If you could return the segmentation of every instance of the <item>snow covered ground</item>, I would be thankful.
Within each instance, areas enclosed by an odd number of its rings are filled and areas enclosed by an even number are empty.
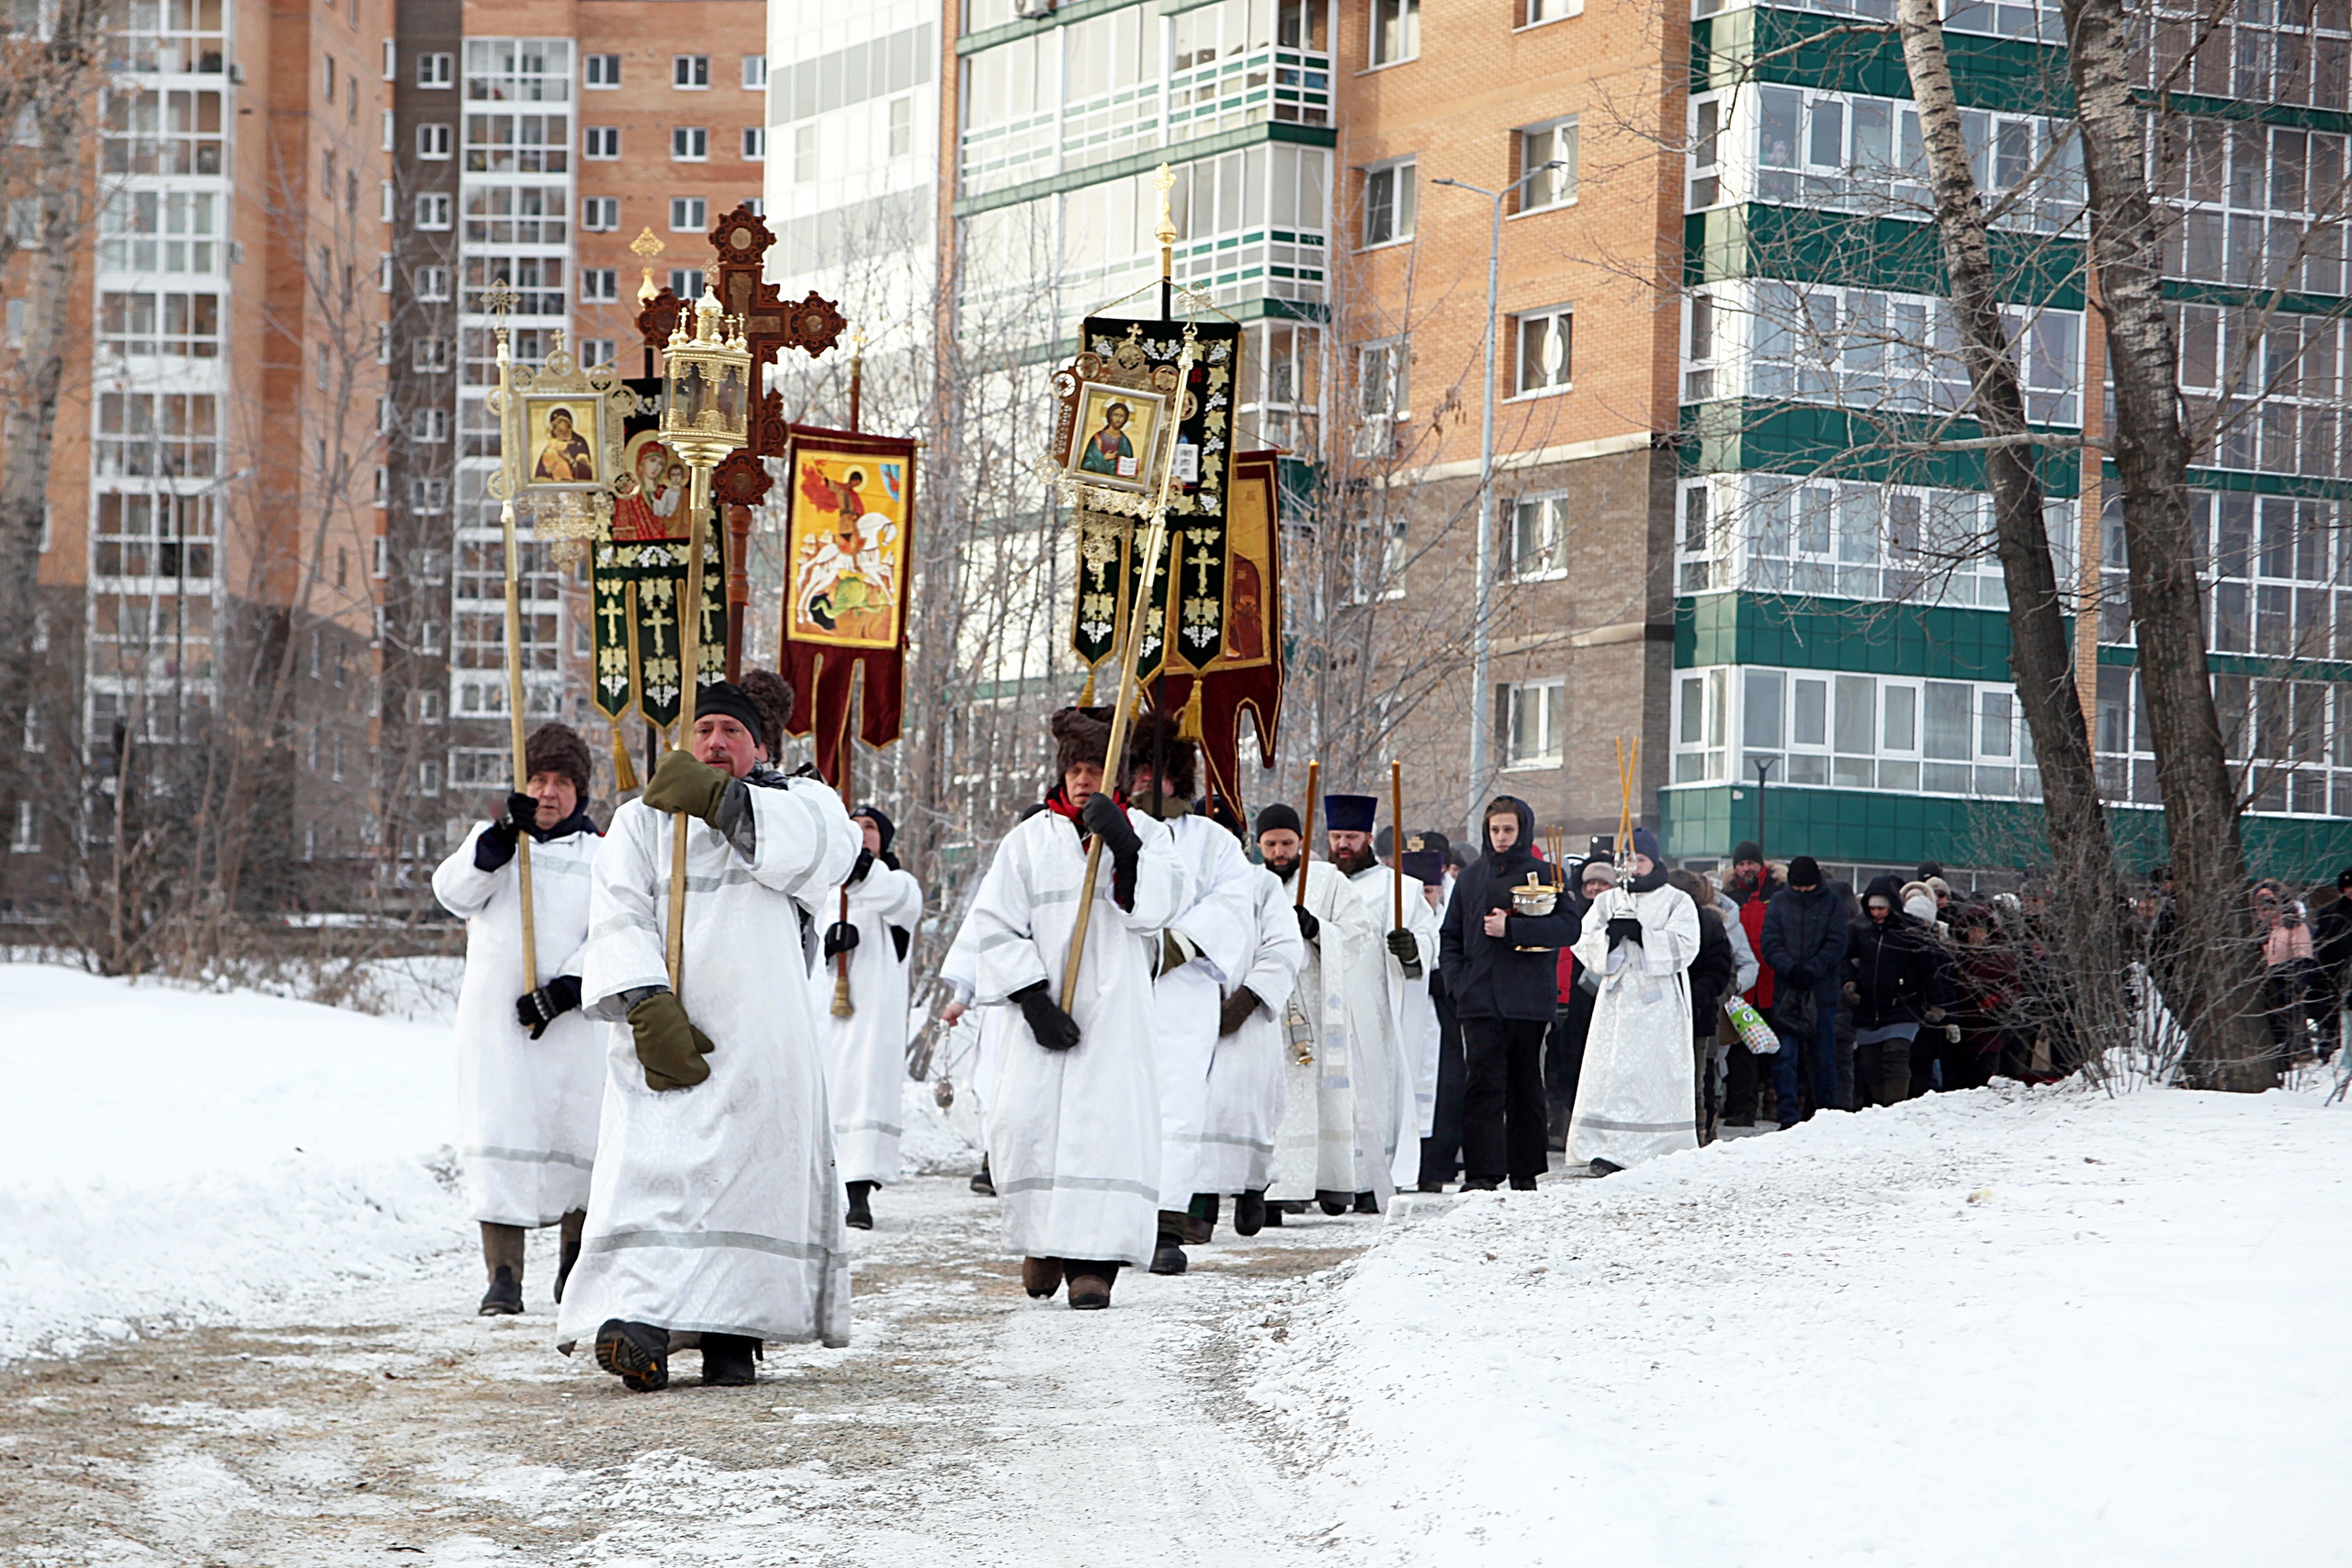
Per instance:
[[[0,964],[0,1077],[11,1089],[7,1133],[0,1141],[0,1360],[130,1332],[132,1323],[250,1318],[356,1281],[411,1271],[458,1235],[463,1214],[451,1184],[455,1069],[447,1030],[273,998],[129,984],[50,964]]]
[[[11,1089],[6,1134],[0,1137],[0,1361],[130,1333],[140,1325],[274,1321],[318,1312],[322,1299],[366,1282],[416,1276],[435,1255],[472,1246],[457,1183],[455,1058],[434,975],[407,986],[396,1018],[372,1016],[273,997],[121,982],[49,964],[0,964],[0,1080]],[[908,1084],[910,1168],[969,1171],[978,1153],[933,1106],[926,1085]]]
[[[2008,1087],[1816,1121],[1792,1134],[1732,1142],[1609,1179],[1459,1201],[1441,1214],[1401,1213],[1337,1288],[1300,1289],[1289,1308],[1249,1325],[1255,1393],[1318,1461],[1313,1517],[1335,1560],[1365,1565],[1476,1560],[1496,1564],[1951,1563],[2313,1564],[2346,1561],[2340,1498],[2352,1431],[2352,1114],[2290,1092],[2250,1098],[2154,1090],[2117,1098]]]

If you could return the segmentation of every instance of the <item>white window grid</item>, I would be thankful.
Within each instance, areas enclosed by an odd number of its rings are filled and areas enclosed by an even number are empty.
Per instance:
[[[454,154],[454,129],[448,122],[428,122],[416,126],[416,156],[423,160],[449,160]]]
[[[2006,582],[1994,552],[1990,498],[1979,492],[1751,473],[1716,476],[1686,483],[1679,493],[1677,591],[1685,593],[1735,591],[2006,610]],[[2079,503],[2054,497],[2045,502],[2045,525],[2062,585],[2071,585]]]
[[[617,89],[621,85],[621,56],[616,53],[592,53],[582,56],[584,86],[594,89]]]
[[[2233,7],[2222,25],[2182,0],[2159,0],[2139,22],[2141,52],[2137,62],[2142,83],[2180,94],[2342,110],[2352,105],[2352,21],[2341,6],[2299,7],[2256,6]],[[2188,49],[2203,39],[2193,59]]]
[[[109,194],[101,214],[100,267],[109,272],[218,274],[226,263],[226,250],[220,238],[225,197],[214,191],[119,188]]]
[[[1566,722],[1566,690],[1564,677],[1498,683],[1494,695],[1494,727],[1503,772],[1559,767],[1564,760]]]
[[[1671,784],[1714,784],[1754,780],[1758,761],[1768,762],[1770,785],[2016,800],[2040,799],[2039,773],[2013,684],[1999,682],[1749,665],[1678,670],[1673,685]]]
[[[681,90],[707,90],[710,84],[710,56],[696,54],[681,54],[673,56],[673,87]]]
[[[1403,62],[1419,57],[1419,0],[1368,0],[1367,68],[1376,68]]]
[[[707,127],[673,127],[671,134],[671,159],[674,162],[707,162],[708,155],[708,131]]]
[[[768,85],[767,58],[764,53],[747,53],[741,58],[741,85],[744,91],[764,91]]]
[[[1511,501],[1509,517],[1509,555],[1506,565],[1510,580],[1523,583],[1562,580],[1566,576],[1569,558],[1566,520],[1568,497],[1565,491],[1519,496]]]
[[[1575,203],[1578,187],[1579,131],[1577,117],[1572,115],[1514,131],[1514,179],[1538,170],[1517,187],[1514,210],[1532,213]],[[1543,165],[1555,162],[1562,166],[1544,170]]]
[[[613,126],[588,126],[583,130],[583,158],[592,161],[607,161],[618,159],[620,155],[620,129]]]
[[[413,222],[415,228],[422,231],[446,231],[452,228],[453,197],[446,193],[420,193],[414,197]]]
[[[581,199],[581,226],[585,231],[615,231],[620,227],[620,199],[613,197],[591,197]]]
[[[416,85],[421,89],[452,89],[456,84],[455,54],[448,52],[430,52],[420,54],[417,59]]]
[[[743,161],[756,162],[764,160],[766,148],[766,131],[765,127],[742,127],[741,133],[741,156]]]
[[[673,197],[670,201],[670,231],[684,233],[701,233],[708,228],[707,197]]]
[[[1410,240],[1416,232],[1418,170],[1416,159],[1406,158],[1371,166],[1363,170],[1361,192],[1361,243],[1365,249]]]
[[[1511,318],[1512,385],[1514,397],[1530,397],[1566,391],[1573,388],[1574,308],[1565,306],[1518,314]]]

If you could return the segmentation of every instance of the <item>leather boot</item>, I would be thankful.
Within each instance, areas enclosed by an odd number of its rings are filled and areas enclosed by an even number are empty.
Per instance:
[[[1025,1292],[1031,1299],[1049,1299],[1062,1287],[1063,1272],[1061,1262],[1054,1258],[1030,1257],[1023,1259],[1022,1272],[1023,1282]]]
[[[1233,1225],[1237,1234],[1245,1237],[1256,1235],[1269,1221],[1269,1213],[1262,1191],[1246,1190],[1236,1198],[1233,1214]]]
[[[482,1253],[490,1284],[478,1307],[478,1315],[515,1315],[525,1311],[521,1287],[525,1260],[525,1231],[519,1226],[481,1221],[480,1227]]]
[[[1317,1190],[1316,1201],[1327,1216],[1336,1216],[1345,1213],[1351,1205],[1353,1199],[1352,1193]]]
[[[625,1386],[635,1392],[656,1392],[667,1386],[668,1331],[653,1325],[626,1322],[617,1318],[607,1320],[597,1331],[594,1351],[598,1367],[621,1378]]]
[[[870,1231],[875,1227],[869,1203],[870,1196],[877,1184],[870,1181],[857,1181],[847,1183],[847,1208],[846,1224],[849,1227]]]
[[[563,1215],[560,1224],[560,1247],[559,1270],[554,1286],[554,1300],[560,1303],[570,1274],[576,1264],[582,1250],[585,1219],[585,1210],[572,1210]]]
[[[1184,1245],[1200,1246],[1208,1244],[1212,1238],[1221,1205],[1220,1196],[1213,1193],[1195,1193],[1187,1213],[1183,1239]]]
[[[703,1371],[702,1382],[707,1386],[749,1386],[756,1382],[756,1353],[760,1341],[752,1337],[706,1332],[702,1334]]]

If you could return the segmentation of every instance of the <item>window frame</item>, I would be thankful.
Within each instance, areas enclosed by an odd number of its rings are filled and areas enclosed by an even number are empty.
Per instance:
[[[415,86],[420,90],[456,90],[456,54],[451,51],[429,51],[418,54]]]
[[[1361,166],[1360,220],[1358,226],[1358,250],[1368,251],[1410,243],[1418,235],[1418,153],[1385,160]],[[1375,182],[1385,177],[1390,182],[1385,204],[1391,231],[1379,240],[1372,237]],[[1402,228],[1398,228],[1400,209]]]
[[[1571,303],[1509,313],[1511,390],[1506,401],[1561,395],[1574,390],[1575,305]],[[1532,324],[1545,322],[1566,322],[1565,343],[1561,352],[1560,380],[1529,386],[1526,374],[1525,333]]]
[[[673,197],[670,198],[669,232],[682,234],[704,234],[709,231],[708,198],[702,197]]]
[[[1419,56],[1419,0],[1367,0],[1367,31],[1364,72],[1382,70],[1418,60]],[[1400,38],[1400,51],[1384,60],[1380,55],[1384,9],[1394,8]]]
[[[708,143],[708,128],[701,126],[672,126],[671,131],[670,161],[673,163],[706,163],[709,161]],[[682,152],[682,147],[691,150]]]
[[[617,52],[582,53],[582,85],[584,90],[617,90],[621,85],[621,57]]]
[[[1563,130],[1571,134],[1570,156],[1565,159],[1566,193],[1536,205],[1527,198],[1540,182],[1532,180],[1513,186],[1511,218],[1567,209],[1578,205],[1580,189],[1580,116],[1572,113],[1512,130],[1511,161],[1514,182],[1521,179],[1543,160],[1531,159],[1528,144],[1530,138],[1542,134],[1556,138]],[[1555,181],[1563,171],[1552,171]],[[1557,156],[1555,141],[1554,157]]]
[[[617,161],[621,155],[621,128],[615,126],[587,126],[582,128],[582,161]]]
[[[708,91],[710,86],[710,56],[707,54],[673,54],[673,90],[695,91]]]

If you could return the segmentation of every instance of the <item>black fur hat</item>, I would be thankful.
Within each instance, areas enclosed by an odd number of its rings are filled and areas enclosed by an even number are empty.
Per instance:
[[[1121,781],[1124,784],[1141,768],[1163,769],[1162,792],[1167,797],[1192,800],[1197,794],[1197,750],[1194,742],[1180,738],[1180,724],[1174,717],[1146,711],[1136,715],[1126,743]]]
[[[752,669],[743,673],[739,684],[760,716],[759,738],[773,763],[783,756],[784,729],[794,707],[795,694],[791,686],[777,671]]]
[[[1056,770],[1057,780],[1073,767],[1084,763],[1106,766],[1109,732],[1109,720],[1094,710],[1068,706],[1056,712],[1050,718],[1050,730],[1057,743]]]
[[[561,774],[572,780],[581,802],[584,804],[592,794],[593,766],[590,750],[579,734],[564,723],[553,722],[543,725],[530,734],[526,742],[526,778],[547,771]]]

